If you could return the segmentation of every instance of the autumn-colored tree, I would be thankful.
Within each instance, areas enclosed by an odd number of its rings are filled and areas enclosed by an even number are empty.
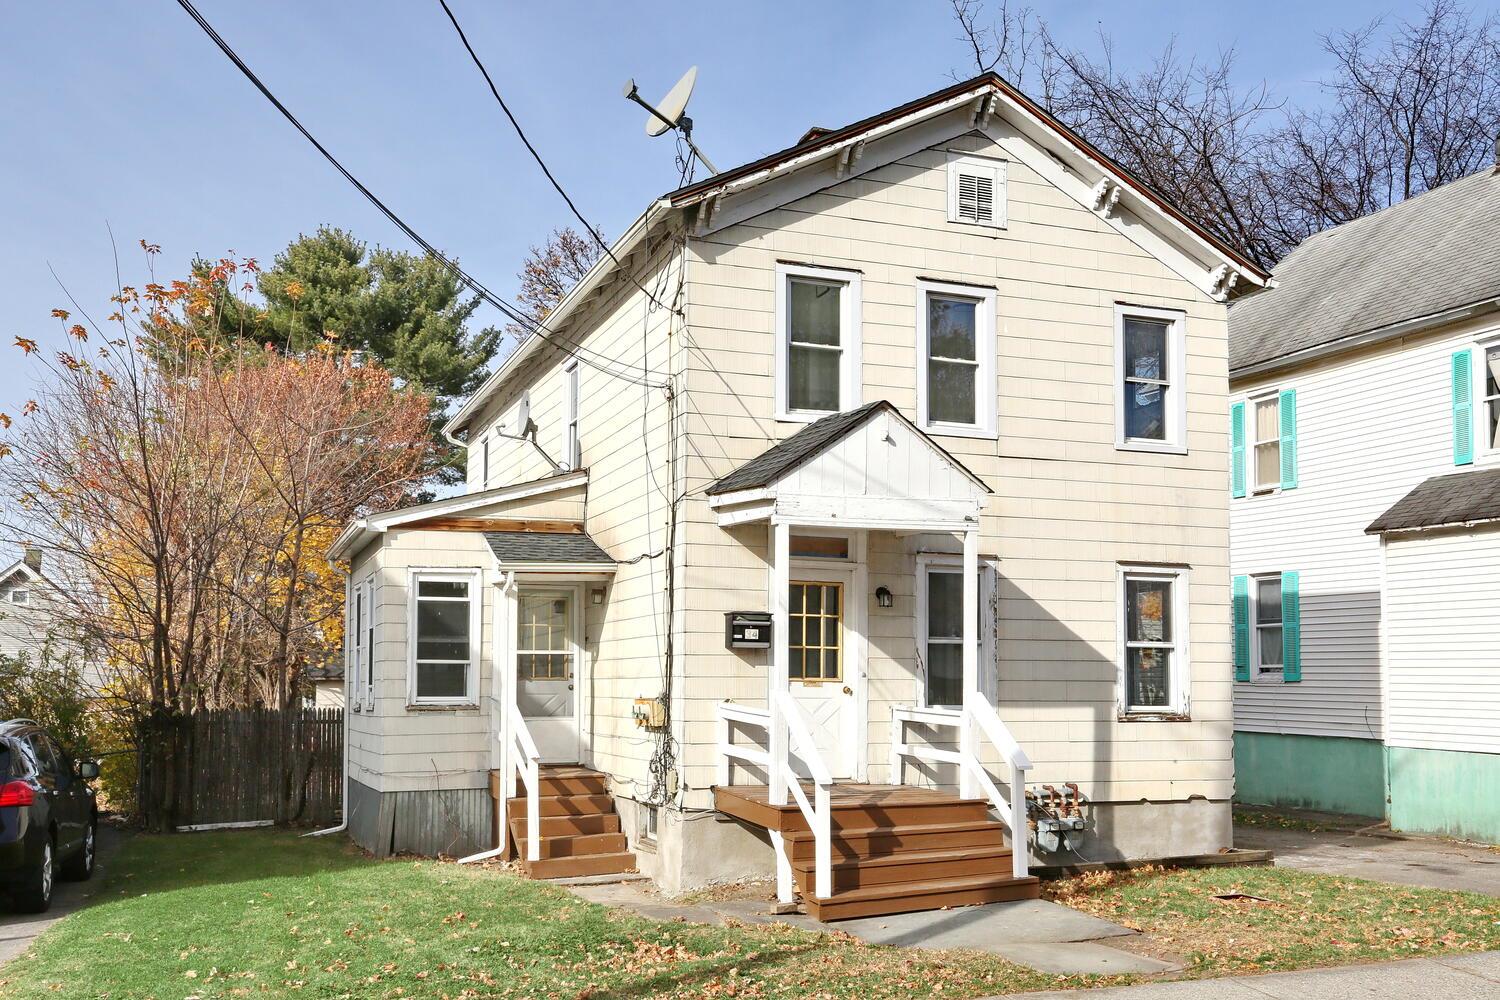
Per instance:
[[[579,233],[569,226],[553,231],[541,246],[531,246],[517,275],[520,286],[516,299],[524,315],[538,321],[545,319],[578,281],[584,277],[604,252],[601,240]],[[519,342],[529,333],[529,327],[513,322],[507,326],[506,333]]]

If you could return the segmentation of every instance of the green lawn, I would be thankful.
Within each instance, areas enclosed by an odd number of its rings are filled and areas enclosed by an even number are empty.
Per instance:
[[[583,902],[561,889],[498,873],[427,861],[369,861],[336,839],[304,840],[283,832],[244,831],[130,839],[109,862],[101,901],[65,919],[40,939],[32,954],[0,968],[0,996],[11,998],[116,998],[174,1000],[242,997],[439,998],[533,997],[566,1000],[649,997],[886,998],[932,995],[965,997],[1099,982],[1042,975],[987,956],[869,947],[843,935],[821,935],[780,927],[715,927],[651,921]]]
[[[1392,885],[1267,866],[1097,873],[1050,884],[1048,898],[1147,933],[1152,947],[1184,957],[1191,963],[1186,975],[1199,977],[1253,974],[1302,968],[1408,958],[1431,954],[1500,949],[1500,900],[1485,895]]]

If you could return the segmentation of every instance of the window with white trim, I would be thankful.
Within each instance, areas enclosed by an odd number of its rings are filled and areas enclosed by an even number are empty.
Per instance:
[[[481,476],[481,490],[488,489],[490,478],[490,437],[487,433],[483,439],[482,445]]]
[[[948,221],[957,223],[1002,228],[1006,225],[1006,161],[972,156],[952,157],[948,163]]]
[[[927,707],[959,707],[963,704],[962,649],[963,600],[961,556],[933,555],[918,556],[918,640],[924,679],[923,705]],[[980,690],[990,697],[994,696],[998,671],[994,641],[993,573],[989,564],[981,563],[977,579],[979,612],[976,633],[979,641],[978,660]]]
[[[1250,605],[1252,629],[1252,658],[1257,676],[1270,677],[1282,674],[1285,662],[1282,576],[1279,574],[1252,577],[1252,588]]]
[[[413,623],[411,649],[411,697],[414,704],[467,704],[475,702],[474,683],[478,632],[478,598],[477,573],[429,571],[414,573],[412,577],[412,601]]]
[[[1120,708],[1125,715],[1180,715],[1186,712],[1188,682],[1186,573],[1182,570],[1137,567],[1121,569]]]
[[[862,284],[856,272],[784,264],[778,267],[777,418],[810,420],[829,413],[850,409],[859,405],[860,354],[859,305]]]
[[[1500,344],[1484,347],[1483,354],[1482,391],[1480,413],[1482,422],[1481,442],[1486,452],[1500,452]]]
[[[1279,395],[1272,395],[1251,400],[1251,430],[1253,491],[1257,493],[1269,492],[1281,487],[1281,448],[1280,403]]]
[[[925,281],[918,283],[918,424],[931,432],[971,436],[994,436],[999,393],[996,384],[995,290]]]
[[[30,600],[30,594],[28,589],[24,588],[15,588],[10,593],[10,600],[12,604],[23,605],[28,604]]]
[[[348,628],[348,639],[346,643],[346,676],[348,684],[348,704],[355,712],[362,709],[362,691],[364,658],[363,647],[365,634],[364,621],[365,617],[364,586],[362,582],[350,586],[348,609],[346,613]]]
[[[1136,450],[1180,452],[1185,450],[1185,382],[1184,316],[1182,312],[1145,307],[1116,305],[1116,336],[1117,448]]]
[[[578,361],[573,361],[564,370],[565,407],[566,421],[564,440],[564,467],[569,470],[579,469],[581,462],[581,452],[579,432],[579,372]]]
[[[364,635],[362,651],[363,699],[367,710],[374,710],[374,665],[375,661],[377,609],[376,594],[376,577],[373,573],[364,580]]]

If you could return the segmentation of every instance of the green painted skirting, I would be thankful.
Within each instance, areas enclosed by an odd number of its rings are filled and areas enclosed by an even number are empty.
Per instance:
[[[1386,805],[1383,748],[1379,741],[1346,738],[1238,732],[1234,733],[1235,801],[1250,804],[1280,806],[1384,818]]]
[[[1433,834],[1500,844],[1500,754],[1387,747],[1391,797],[1390,818],[1392,829],[1407,832]]]

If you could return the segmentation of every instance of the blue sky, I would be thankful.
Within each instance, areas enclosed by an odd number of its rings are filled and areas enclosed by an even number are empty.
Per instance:
[[[139,238],[163,245],[159,271],[175,277],[194,255],[217,256],[232,250],[266,260],[295,236],[330,222],[375,243],[411,248],[260,96],[171,0],[101,0],[13,6],[0,45],[0,351],[18,334],[56,342],[50,310],[66,301],[48,266],[84,304],[105,314],[115,275],[109,227],[120,246],[127,283],[144,281]],[[674,186],[672,141],[643,136],[643,111],[620,98],[621,82],[635,76],[647,98],[662,94],[689,64],[701,66],[691,112],[704,148],[722,169],[788,145],[813,123],[834,127],[939,88],[970,69],[943,0],[865,0],[859,3],[531,2],[450,1],[514,111],[588,218],[617,235],[653,196]],[[525,248],[572,219],[514,136],[434,0],[304,3],[197,0],[200,11],[336,156],[422,234],[507,298]],[[1055,33],[1072,44],[1089,44],[1100,29],[1113,35],[1119,60],[1146,60],[1174,32],[1184,53],[1237,47],[1241,76],[1294,99],[1316,99],[1315,80],[1328,72],[1318,33],[1361,24],[1379,11],[1363,3],[1261,3],[1250,17],[1194,2],[1082,1],[1046,12]],[[34,372],[18,361],[0,364],[0,407],[13,407],[30,395]]]

